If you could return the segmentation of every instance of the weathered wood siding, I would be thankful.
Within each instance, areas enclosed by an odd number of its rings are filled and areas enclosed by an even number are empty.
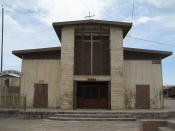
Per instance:
[[[60,60],[58,59],[23,59],[22,64],[22,71],[23,75],[21,81],[21,93],[22,95],[26,95],[27,103],[27,107],[33,107],[34,101],[34,84],[40,83],[44,84],[48,84],[48,108],[55,108],[59,107],[60,103],[59,99],[60,95],[60,70],[61,72],[60,65]]]
[[[125,89],[125,102],[126,108],[135,108],[136,90],[136,85],[150,85],[150,107],[153,108],[161,108],[163,105],[163,96],[162,92],[163,92],[162,88],[163,84],[162,79],[162,65],[160,64],[152,64],[152,61],[146,60],[125,60],[124,63],[124,71]]]

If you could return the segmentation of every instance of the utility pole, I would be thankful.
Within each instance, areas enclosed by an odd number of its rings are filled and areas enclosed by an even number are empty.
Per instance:
[[[2,29],[1,36],[2,34],[1,39],[1,73],[3,70],[3,44],[4,30],[4,13],[3,0],[1,1],[2,13]]]

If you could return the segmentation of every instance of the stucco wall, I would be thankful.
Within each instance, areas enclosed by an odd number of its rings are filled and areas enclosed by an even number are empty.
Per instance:
[[[115,27],[110,27],[110,42],[111,64],[111,109],[121,109],[125,107],[124,102],[124,94],[123,67],[123,32],[121,28]],[[62,41],[61,60],[61,90],[61,105],[60,105],[62,109],[72,109],[73,107],[73,83],[74,75],[73,77],[74,57],[74,27],[72,26],[67,26],[69,27],[64,27],[62,30]]]
[[[61,86],[60,84],[61,90],[61,98],[60,96],[61,106],[60,104],[61,109],[73,109],[73,75],[74,57],[74,27],[70,26],[71,27],[67,26],[67,27],[62,28],[62,40],[61,57]]]
[[[9,79],[9,86],[18,86],[19,88],[20,84],[20,76],[19,78],[13,77],[0,77],[0,86],[3,86],[1,87],[5,86],[5,80]]]
[[[50,108],[54,108],[59,107],[60,101],[60,86],[60,60],[56,59],[44,59],[46,60],[40,59],[24,59],[22,62],[22,71],[23,75],[21,79],[21,93],[22,95],[26,95],[27,103],[27,107],[33,107],[34,97],[34,85],[35,83],[39,83],[48,84],[48,107]]]
[[[110,30],[110,46],[111,64],[111,109],[121,109],[125,108],[124,101],[124,88],[123,71],[123,32],[121,28],[113,27],[111,27]]]
[[[5,95],[9,95],[8,92],[8,88],[11,87],[19,87],[20,90],[20,82],[21,78],[19,77],[20,78],[16,77],[18,78],[14,77],[10,77],[2,76],[4,77],[0,77],[0,95],[3,95],[1,96]],[[9,87],[6,87],[5,83],[5,79],[6,80],[9,79]]]
[[[125,104],[126,108],[135,108],[136,89],[136,85],[142,85],[147,84],[145,85],[150,85],[150,107],[153,108],[161,108],[163,105],[162,86],[163,85],[162,78],[162,68],[161,64],[152,64],[152,61],[144,60],[125,60],[124,63],[124,69],[125,87]]]

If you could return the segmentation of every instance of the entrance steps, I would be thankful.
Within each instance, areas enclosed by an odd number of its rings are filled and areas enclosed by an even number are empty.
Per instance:
[[[167,121],[167,126],[163,127],[158,127],[158,131],[175,131],[175,121]]]
[[[137,119],[130,114],[122,114],[113,112],[109,112],[105,111],[103,112],[99,111],[101,112],[93,111],[95,112],[91,111],[74,111],[68,112],[64,111],[66,112],[59,112],[53,116],[47,118],[51,120],[68,121],[134,121]]]

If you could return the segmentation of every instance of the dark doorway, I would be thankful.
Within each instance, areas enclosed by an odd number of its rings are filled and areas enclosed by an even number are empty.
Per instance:
[[[109,93],[108,95],[109,89],[108,82],[77,82],[76,85],[76,107],[79,108],[108,108],[109,104],[108,106],[109,101],[108,103],[109,97]]]
[[[149,109],[150,107],[150,89],[149,85],[136,85],[136,108],[139,109]]]
[[[35,84],[34,87],[35,88],[34,95],[34,107],[39,108],[46,108],[48,105],[48,84]]]

